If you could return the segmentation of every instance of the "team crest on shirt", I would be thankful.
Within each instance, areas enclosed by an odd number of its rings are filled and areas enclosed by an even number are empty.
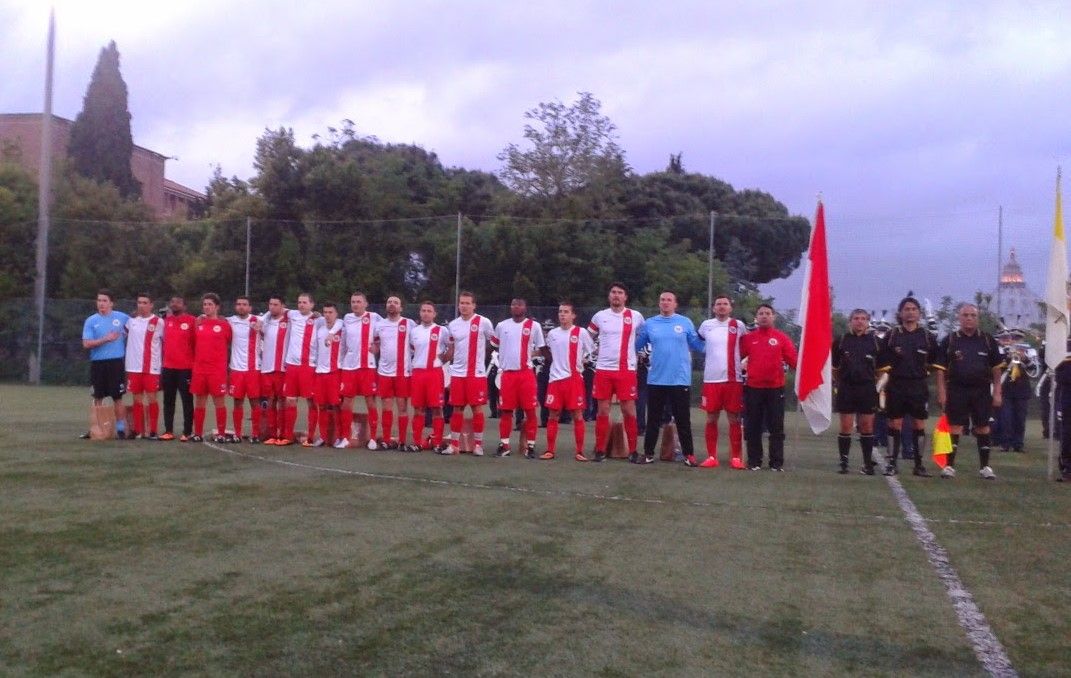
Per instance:
[[[733,326],[729,326],[727,331],[731,334],[736,334],[739,332],[738,331],[737,327]]]
[[[406,326],[404,323],[400,323],[398,327],[398,332],[404,334],[406,331]]]
[[[154,327],[156,326],[150,323],[145,330],[149,332],[154,332],[156,328]]]
[[[479,327],[476,325],[470,325],[470,332],[474,333],[478,331]]]
[[[370,320],[369,316],[366,313],[362,318],[361,320],[362,324],[369,324]]]
[[[577,335],[571,335],[569,339],[571,343],[578,343],[579,340]]]
[[[632,324],[632,318],[629,316],[625,316],[623,319],[623,323],[627,325]]]
[[[117,319],[113,319],[112,324],[114,326],[118,326],[120,325],[120,321]]]
[[[779,341],[775,338],[771,337],[768,341],[769,345],[773,346],[777,346]]]
[[[214,325],[213,327],[213,331],[217,333],[219,333],[222,331],[222,327],[219,325]]]
[[[962,351],[958,350],[954,350],[954,356],[953,356],[955,360],[959,361],[963,359],[963,355]]]
[[[189,329],[189,325],[186,321],[180,324],[180,329],[185,331]]]
[[[679,334],[683,332],[683,327],[679,325],[675,325],[674,328],[674,332],[678,334]]]
[[[525,336],[529,336],[531,333],[531,329],[527,327],[526,327],[522,330],[522,334]]]
[[[335,335],[331,335],[331,341],[337,343],[339,342],[341,338],[340,334],[333,334]]]

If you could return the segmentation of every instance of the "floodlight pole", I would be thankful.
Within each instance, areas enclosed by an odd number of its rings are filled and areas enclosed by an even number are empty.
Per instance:
[[[55,28],[55,17],[53,8],[50,14],[47,47],[44,105],[41,129],[41,158],[39,174],[38,213],[38,229],[36,247],[36,274],[34,290],[37,324],[36,353],[30,358],[29,371],[29,381],[36,385],[40,385],[43,365],[43,345],[45,302],[47,283],[48,242],[50,226],[52,140],[51,130],[52,114],[52,93],[54,62]]]
[[[456,249],[455,272],[455,283],[454,305],[455,318],[457,313],[457,303],[460,290],[460,274],[461,252],[462,216],[460,210],[457,214],[456,231]]]
[[[997,317],[1003,324],[1002,311],[1002,276],[1003,254],[1003,217],[1002,206],[998,206],[998,250],[997,273],[997,279],[998,285],[996,293],[997,297]]]
[[[714,239],[717,213],[711,210],[709,217],[709,235],[708,258],[708,275],[707,298],[708,298],[707,309],[708,314],[712,312],[713,296],[713,280],[714,258]]]
[[[245,294],[248,298],[250,294],[250,273],[251,251],[251,217],[247,216],[246,221],[246,241],[245,264]]]

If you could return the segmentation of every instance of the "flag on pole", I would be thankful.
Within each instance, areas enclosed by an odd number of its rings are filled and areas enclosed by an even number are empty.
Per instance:
[[[819,200],[809,246],[807,266],[801,301],[800,316],[803,323],[795,387],[795,391],[809,425],[815,434],[823,432],[830,426],[832,415],[832,378],[831,374],[832,318],[823,204]]]
[[[1046,311],[1045,362],[1049,368],[1054,369],[1066,358],[1066,345],[1068,337],[1068,303],[1067,290],[1068,268],[1066,249],[1066,242],[1062,215],[1061,192],[1061,171],[1058,167],[1056,186],[1055,212],[1045,299]]]
[[[932,453],[934,462],[938,467],[943,469],[947,466],[948,456],[952,451],[951,433],[949,423],[946,416],[942,414],[936,423],[932,437]]]

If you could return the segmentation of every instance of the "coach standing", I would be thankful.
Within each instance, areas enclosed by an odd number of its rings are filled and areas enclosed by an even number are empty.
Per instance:
[[[181,397],[183,409],[183,427],[180,441],[185,442],[192,433],[194,403],[190,390],[196,333],[196,318],[187,313],[184,298],[180,296],[173,296],[169,302],[170,315],[165,319],[161,381],[163,397],[164,434],[160,436],[160,440],[174,440],[174,420],[176,405],[176,393]]]
[[[90,372],[94,404],[100,406],[105,398],[112,398],[114,406],[117,438],[125,438],[125,407],[122,399],[125,389],[125,327],[130,318],[127,314],[113,310],[114,299],[110,291],[103,289],[97,292],[96,301],[97,313],[87,318],[83,327],[82,343],[84,348],[89,350],[90,360]]]
[[[756,311],[756,330],[746,333],[741,342],[741,356],[747,359],[747,381],[744,388],[745,434],[749,469],[755,471],[761,469],[763,455],[762,436],[764,428],[769,432],[769,469],[779,472],[783,470],[784,456],[784,394],[785,376],[784,365],[795,369],[797,360],[797,351],[790,338],[774,327],[775,311],[769,304],[761,304]]]
[[[630,457],[632,463],[652,463],[655,458],[655,447],[665,406],[668,401],[675,420],[685,464],[691,467],[698,466],[694,453],[690,417],[690,389],[692,381],[692,361],[690,350],[704,351],[704,342],[699,338],[691,319],[676,313],[678,302],[675,292],[663,291],[659,298],[659,315],[650,318],[640,326],[636,334],[635,345],[638,352],[649,344],[651,349],[648,377],[648,407],[652,416],[648,419],[644,439],[644,459],[634,452]]]

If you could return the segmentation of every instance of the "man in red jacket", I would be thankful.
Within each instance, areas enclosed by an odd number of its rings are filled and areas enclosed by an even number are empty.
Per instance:
[[[769,466],[772,471],[783,471],[784,455],[784,365],[795,369],[797,361],[797,351],[790,338],[774,327],[775,312],[771,305],[763,304],[758,307],[756,314],[757,329],[743,336],[740,347],[741,356],[747,359],[747,381],[744,389],[745,413],[745,434],[749,468],[754,471],[761,470],[763,454],[762,435],[764,428],[769,432]]]

